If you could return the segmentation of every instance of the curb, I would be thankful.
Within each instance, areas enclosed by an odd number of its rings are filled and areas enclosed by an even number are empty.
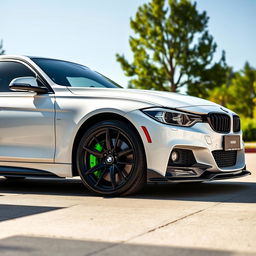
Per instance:
[[[256,148],[247,148],[246,150],[245,148],[245,153],[256,153]]]

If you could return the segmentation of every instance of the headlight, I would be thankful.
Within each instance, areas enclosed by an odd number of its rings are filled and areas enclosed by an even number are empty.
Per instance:
[[[193,125],[198,122],[202,122],[202,117],[198,115],[187,113],[169,109],[161,108],[152,108],[148,109],[145,109],[141,111],[156,120],[162,123],[178,126],[183,126],[188,127]]]

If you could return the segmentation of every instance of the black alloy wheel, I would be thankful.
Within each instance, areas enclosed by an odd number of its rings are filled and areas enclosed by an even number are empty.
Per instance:
[[[77,165],[79,174],[84,184],[91,190],[99,194],[112,196],[121,195],[126,195],[134,193],[141,189],[146,182],[146,163],[144,150],[139,137],[133,127],[121,121],[114,120],[112,121],[102,121],[92,126],[83,136],[78,147],[77,156]]]

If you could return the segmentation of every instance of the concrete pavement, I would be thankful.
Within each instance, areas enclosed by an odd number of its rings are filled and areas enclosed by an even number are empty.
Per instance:
[[[38,180],[8,181],[0,178],[0,256],[19,255],[100,255],[194,255],[198,256],[205,255],[256,255],[256,154],[246,154],[248,170],[254,171],[253,175],[244,178],[201,184],[184,184],[148,185],[139,195],[123,198],[108,198],[96,197],[86,190],[78,180]]]

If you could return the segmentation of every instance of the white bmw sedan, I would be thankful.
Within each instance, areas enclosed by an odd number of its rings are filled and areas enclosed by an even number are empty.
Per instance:
[[[239,117],[231,111],[214,103],[201,99],[175,93],[124,89],[106,77],[80,64],[54,59],[6,55],[0,57],[0,175],[9,178],[40,177],[68,177],[79,176],[86,187],[98,194],[111,196],[135,193],[147,182],[199,182],[239,177],[251,174],[246,169],[242,136]]]

